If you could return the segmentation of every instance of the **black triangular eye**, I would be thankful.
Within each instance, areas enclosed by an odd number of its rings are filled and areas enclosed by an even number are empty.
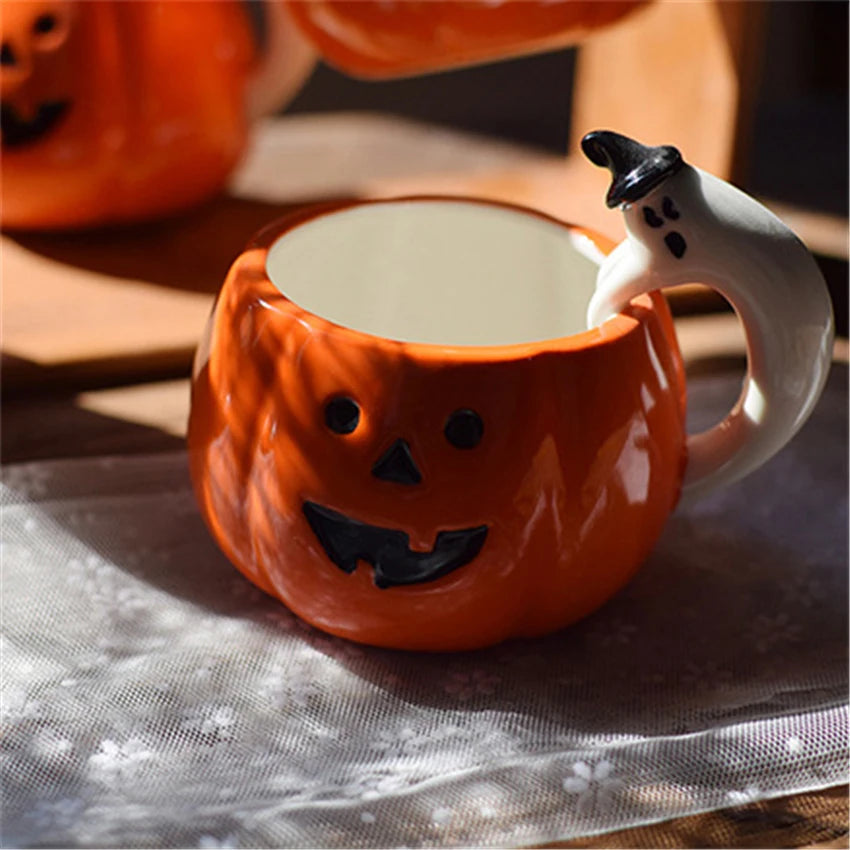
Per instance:
[[[472,449],[480,442],[484,431],[484,426],[480,416],[474,411],[470,409],[458,409],[449,416],[444,427],[444,434],[447,440],[455,447],[461,449]]]
[[[358,425],[360,416],[360,408],[354,400],[348,397],[342,396],[331,399],[326,405],[324,411],[325,423],[330,430],[341,435],[352,433]]]

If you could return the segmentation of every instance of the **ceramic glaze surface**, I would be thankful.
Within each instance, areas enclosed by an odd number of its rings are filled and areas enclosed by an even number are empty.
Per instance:
[[[259,61],[249,19],[242,3],[231,0],[116,2],[109,0],[25,0],[1,0],[0,13],[3,58],[0,74],[2,168],[2,224],[14,228],[59,228],[138,219],[182,209],[220,190],[244,149],[248,130],[247,87]]]
[[[220,294],[196,366],[189,434],[192,475],[202,512],[219,545],[246,576],[318,628],[369,644],[419,650],[458,650],[488,645],[510,637],[551,632],[593,611],[626,583],[653,545],[677,499],[685,464],[684,379],[670,315],[661,295],[643,296],[602,328],[550,340],[497,346],[421,344],[384,338],[342,327],[295,304],[269,279],[270,251],[299,230],[321,223],[328,238],[334,217],[341,221],[354,210],[402,213],[397,201],[311,211],[276,224],[259,237],[235,263]],[[481,202],[482,221],[495,212],[523,216],[547,234],[551,228],[594,241],[603,253],[611,248],[606,240],[538,215]],[[443,199],[420,199],[418,205],[456,203]]]
[[[313,0],[290,3],[293,17],[326,60],[346,72],[367,77],[391,77],[478,62],[574,44],[596,30],[613,23],[645,4],[646,0],[492,0],[486,2],[459,0]]]

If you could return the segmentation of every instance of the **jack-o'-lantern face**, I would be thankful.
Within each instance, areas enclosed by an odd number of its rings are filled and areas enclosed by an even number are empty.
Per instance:
[[[289,423],[313,413],[305,428],[286,427],[307,475],[299,480],[297,472],[283,485],[297,510],[291,513],[299,538],[325,562],[325,569],[349,575],[362,571],[356,582],[368,591],[421,586],[446,578],[459,588],[468,583],[467,571],[480,578],[477,562],[480,556],[487,571],[494,572],[487,546],[502,547],[507,525],[493,529],[493,516],[504,516],[505,501],[518,498],[527,477],[535,474],[530,448],[540,442],[535,415],[517,417],[517,411],[531,411],[533,399],[521,368],[465,365],[427,371],[387,351],[381,364],[375,364],[374,355],[352,349],[330,371],[322,346],[305,340],[298,377],[287,385],[276,406]]]
[[[478,554],[487,537],[488,525],[483,524],[468,528],[445,529],[438,531],[432,548],[425,550],[411,549],[409,534],[398,529],[386,528],[363,522],[310,500],[304,500],[302,507],[307,520],[330,560],[347,574],[353,572],[361,560],[374,568],[374,584],[379,588],[420,583],[434,580],[466,564]],[[406,439],[397,437],[372,465],[371,473],[376,479],[410,487],[423,485],[423,476]],[[480,414],[468,408],[459,408],[448,415],[443,431],[446,438],[456,449],[469,450],[475,449],[483,436],[484,426]],[[359,423],[360,413],[359,405],[349,396],[336,396],[328,401],[324,409],[326,426],[338,435],[345,436],[355,431]]]
[[[0,48],[0,63],[2,70],[0,81],[0,144],[3,154],[38,142],[53,133],[68,114],[74,103],[69,83],[73,78],[75,54],[78,49],[76,23],[78,3],[41,2],[6,4],[2,10],[2,44]]]
[[[678,492],[683,464],[683,379],[669,314],[660,296],[647,297],[600,332],[583,330],[602,239],[531,213],[493,204],[431,198],[337,206],[291,218],[262,234],[235,264],[219,296],[196,366],[189,434],[192,474],[202,511],[220,546],[244,574],[310,622],[330,632],[367,643],[417,649],[461,649],[551,631],[592,611],[627,581],[659,532]]]
[[[127,2],[104,0],[2,0],[0,7],[0,112],[0,149],[2,153],[2,218],[5,227],[50,228],[135,219],[184,207],[214,192],[223,182],[244,147],[247,130],[245,84],[256,57],[249,19],[237,2],[154,0]]]

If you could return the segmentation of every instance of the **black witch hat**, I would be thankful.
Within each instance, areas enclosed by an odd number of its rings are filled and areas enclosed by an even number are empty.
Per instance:
[[[581,143],[582,151],[595,164],[610,169],[613,179],[606,197],[606,204],[610,209],[624,202],[638,201],[651,190],[680,169],[685,163],[676,147],[668,146],[649,147],[615,132],[600,130],[585,135]]]

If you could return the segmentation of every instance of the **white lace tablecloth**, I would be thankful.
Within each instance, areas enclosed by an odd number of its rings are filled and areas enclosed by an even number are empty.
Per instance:
[[[212,544],[196,512],[182,454],[39,463],[6,468],[2,515],[3,844],[12,847],[349,847],[514,846],[590,834],[847,781],[847,370],[837,366],[813,419],[787,449],[746,481],[673,516],[654,553],[631,586],[590,619],[558,635],[461,655],[420,655],[371,649],[328,637],[306,626],[239,576]],[[691,382],[693,416],[704,423],[721,415],[738,388],[731,378],[703,378]]]

